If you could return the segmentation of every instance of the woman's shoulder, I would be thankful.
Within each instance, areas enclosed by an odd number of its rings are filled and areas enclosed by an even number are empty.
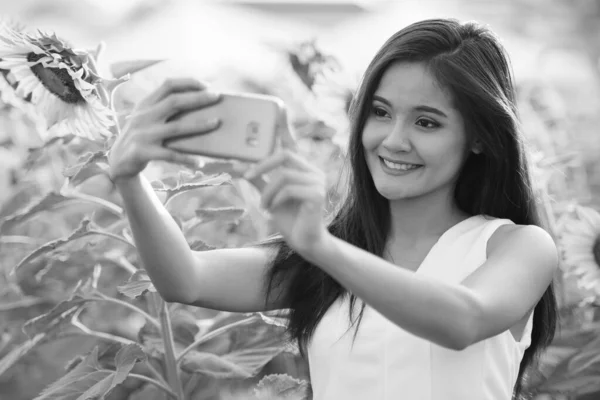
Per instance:
[[[494,221],[499,221],[503,222],[491,233],[487,245],[488,254],[507,246],[514,247],[518,244],[518,248],[525,249],[542,248],[546,251],[556,252],[556,245],[551,235],[544,229],[536,225],[529,225],[517,224],[509,219],[493,218]]]

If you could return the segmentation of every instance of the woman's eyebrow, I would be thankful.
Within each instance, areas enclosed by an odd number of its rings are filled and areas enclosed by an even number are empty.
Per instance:
[[[423,111],[433,113],[445,118],[449,118],[448,117],[445,113],[440,110],[436,108],[424,105],[420,105],[413,108],[417,111]]]
[[[448,118],[447,114],[440,110],[434,107],[423,105],[419,105],[412,108],[416,111],[420,111],[429,112],[440,116],[446,118]],[[393,107],[390,101],[383,97],[379,95],[373,95],[373,100],[379,101],[380,102],[386,105],[391,108],[393,108]]]

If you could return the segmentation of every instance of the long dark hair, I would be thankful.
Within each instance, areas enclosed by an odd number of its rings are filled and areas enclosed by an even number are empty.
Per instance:
[[[351,129],[347,159],[350,167],[349,182],[345,199],[334,213],[328,229],[333,235],[378,256],[382,256],[390,228],[389,201],[377,192],[367,166],[361,136],[370,108],[373,95],[385,71],[393,62],[422,62],[442,86],[450,91],[455,105],[464,119],[466,132],[470,143],[477,139],[482,150],[480,154],[469,153],[460,171],[454,192],[454,199],[460,209],[470,215],[484,214],[492,217],[509,219],[517,224],[542,226],[528,169],[525,147],[519,126],[512,73],[507,54],[494,34],[486,28],[471,22],[462,24],[455,20],[435,19],[415,23],[401,30],[388,39],[368,66],[350,108]],[[339,296],[349,294],[341,285],[327,274],[298,255],[279,236],[260,243],[265,246],[276,246],[276,255],[266,277],[268,292],[285,283],[283,294],[291,309],[288,332],[298,341],[303,352],[321,318]],[[527,372],[534,364],[541,350],[551,343],[557,323],[556,301],[552,284],[535,307],[531,344],[524,354],[515,388],[515,399],[521,395]],[[356,300],[355,296],[350,295],[351,310]]]

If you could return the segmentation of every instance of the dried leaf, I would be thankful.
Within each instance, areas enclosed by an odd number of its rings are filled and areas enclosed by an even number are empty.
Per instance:
[[[138,270],[131,276],[126,284],[117,287],[120,293],[132,299],[139,297],[143,295],[148,292],[157,292],[154,286],[146,272],[142,270]]]

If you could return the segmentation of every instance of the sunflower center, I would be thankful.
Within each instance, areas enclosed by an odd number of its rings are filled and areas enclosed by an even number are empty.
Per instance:
[[[45,67],[39,64],[29,67],[45,88],[65,102],[73,104],[84,103],[85,99],[81,95],[79,91],[75,86],[74,81],[66,70],[59,68]],[[34,62],[45,56],[33,53],[29,53],[26,59],[30,62]]]
[[[593,247],[593,253],[594,259],[598,267],[600,268],[600,236],[598,236],[595,241]]]

